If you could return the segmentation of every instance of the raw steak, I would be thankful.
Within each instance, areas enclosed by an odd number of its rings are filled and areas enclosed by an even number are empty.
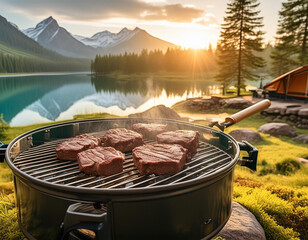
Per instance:
[[[82,134],[82,135],[72,138],[63,142],[58,145],[57,146],[55,150],[56,151],[56,155],[58,159],[67,160],[77,160],[77,154],[82,151],[92,148],[94,148],[102,144],[99,138],[91,136],[87,134]]]
[[[138,146],[143,145],[143,139],[142,135],[134,131],[125,129],[126,128],[114,128],[116,129],[112,129],[108,130],[102,138],[102,140],[104,144],[104,146],[110,146],[122,152],[127,152]]]
[[[174,174],[178,172],[183,169],[186,160],[187,150],[181,146],[176,144],[159,144],[150,144],[141,146],[134,148],[132,152],[133,156],[134,165],[138,168],[140,174],[145,175],[155,174],[158,175],[167,175]]]
[[[188,150],[187,156],[187,160],[190,160],[193,155],[197,152],[197,149],[199,145],[199,133],[195,131],[187,130],[178,130],[176,131],[171,131],[162,133],[158,135],[157,136],[157,142],[160,143],[174,144],[178,144],[182,146]]]
[[[143,135],[144,138],[155,139],[157,135],[161,133],[166,131],[167,127],[167,125],[163,124],[152,124],[140,123],[136,123],[138,124],[133,124],[133,130]]]
[[[101,146],[93,149],[89,149],[85,151],[78,153],[77,158],[79,166],[81,171],[85,172],[86,174],[104,176],[108,176],[117,173],[121,172],[123,169],[124,154],[117,150],[112,147],[101,147]]]

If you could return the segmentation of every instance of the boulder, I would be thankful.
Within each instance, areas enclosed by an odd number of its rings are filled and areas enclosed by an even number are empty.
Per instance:
[[[284,136],[293,137],[297,136],[297,133],[295,128],[285,123],[268,123],[259,127],[258,131],[260,132],[267,133],[274,136]]]
[[[127,117],[132,118],[147,118],[166,119],[170,119],[181,120],[181,118],[177,113],[177,112],[172,109],[167,107],[163,105],[157,105],[159,106],[155,106],[145,111],[140,113],[131,114]]]
[[[251,101],[240,98],[228,98],[230,99],[225,99],[218,101],[221,103],[222,103],[225,108],[242,109],[249,107],[254,104]]]
[[[308,134],[302,134],[297,136],[293,138],[292,139],[292,140],[303,143],[308,143]]]
[[[302,108],[304,109],[300,109],[298,113],[299,116],[308,118],[308,108]]]
[[[261,135],[258,133],[252,130],[248,129],[238,129],[231,131],[229,134],[233,137],[238,141],[246,140],[246,141],[250,142],[254,142],[262,140]]]
[[[297,115],[300,109],[301,108],[287,108],[286,113],[286,115]]]
[[[232,212],[231,216],[229,220],[222,230],[217,235],[228,240],[245,240],[249,239],[258,240],[266,240],[265,232],[262,227],[253,214],[244,207],[237,202],[233,202],[232,208]]]

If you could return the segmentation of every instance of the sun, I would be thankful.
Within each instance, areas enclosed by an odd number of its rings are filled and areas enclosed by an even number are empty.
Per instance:
[[[183,37],[179,42],[181,43],[179,45],[184,48],[188,48],[199,49],[207,48],[209,43],[210,42],[206,41],[202,38],[198,37],[198,35],[189,35],[191,36],[187,36]]]
[[[203,49],[208,48],[208,47],[210,43],[210,35],[199,29],[191,29],[185,28],[177,37],[177,44],[184,48]]]

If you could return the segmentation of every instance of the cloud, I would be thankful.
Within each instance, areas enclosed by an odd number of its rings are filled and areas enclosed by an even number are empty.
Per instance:
[[[208,26],[211,25],[219,25],[219,23],[216,17],[212,14],[206,14],[206,15],[198,19],[196,19],[192,22],[199,24]]]
[[[39,0],[41,1],[33,0],[0,0],[10,7],[12,11],[20,12],[32,16],[40,16],[45,17],[50,15],[57,16],[61,16],[61,18],[69,20],[88,21],[93,21],[104,20],[114,18],[127,18],[149,20],[166,20],[172,22],[191,22],[195,19],[201,18],[205,11],[192,6],[185,6],[181,4],[167,4],[163,1],[156,2],[149,1],[127,0],[64,0]]]

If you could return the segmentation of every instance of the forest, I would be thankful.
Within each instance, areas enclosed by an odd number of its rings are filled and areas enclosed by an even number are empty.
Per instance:
[[[67,71],[84,71],[88,70],[87,64],[87,60],[79,59],[81,60],[66,58],[62,57],[56,61],[56,60],[47,59],[31,57],[27,57],[15,56],[7,54],[0,53],[0,73],[9,73],[32,72],[44,72]]]
[[[193,49],[180,49],[182,48],[169,49],[164,53],[160,50],[149,51],[145,49],[139,54],[131,53],[126,53],[123,55],[106,55],[102,56],[98,55],[96,57],[91,63],[91,71],[97,73],[108,73],[118,71],[128,74],[130,73],[147,72],[156,72],[160,71],[175,72],[201,72],[208,71],[216,67],[216,63],[214,53],[211,47],[208,50],[202,49],[197,50]]]

